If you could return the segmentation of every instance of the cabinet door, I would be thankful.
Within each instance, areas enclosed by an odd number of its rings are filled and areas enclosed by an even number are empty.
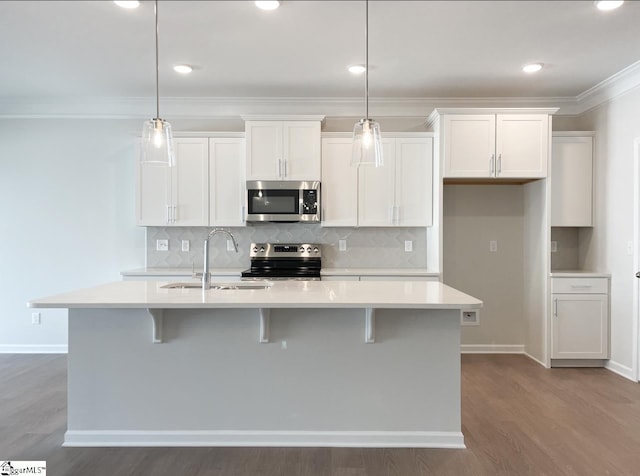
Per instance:
[[[352,138],[324,138],[322,142],[321,202],[322,208],[322,225],[335,227],[346,226],[352,227],[358,225],[358,168],[350,165],[352,150]]]
[[[395,187],[396,224],[400,226],[418,226],[423,227],[432,225],[432,198],[433,150],[431,138],[396,138],[396,162]]]
[[[169,224],[171,220],[171,168],[162,166],[143,164],[137,161],[136,217],[136,224],[139,226],[165,226]]]
[[[393,226],[395,222],[395,139],[382,139],[384,165],[380,167],[364,166],[359,166],[358,221],[359,226]]]
[[[247,180],[277,180],[281,179],[284,168],[283,161],[284,160],[282,147],[283,141],[283,127],[281,121],[247,121],[245,125],[246,137],[246,172]]]
[[[207,226],[209,219],[208,205],[209,201],[208,166],[208,138],[179,138],[174,140],[176,159],[176,166],[171,168],[172,180],[171,194],[172,198],[173,214],[171,225],[176,226]]]
[[[495,125],[495,115],[490,114],[486,115],[444,115],[444,146],[443,150],[444,158],[444,178],[455,177],[459,178],[472,177],[494,177],[494,169],[495,140],[496,136]]]
[[[238,138],[217,138],[209,140],[209,226],[245,226],[244,206],[245,202],[245,168],[244,139]]]
[[[552,331],[552,353],[551,358],[558,359],[608,359],[609,324],[608,319],[608,296],[604,294],[553,294]]]
[[[285,121],[283,124],[283,155],[284,163],[283,178],[287,180],[306,180],[315,181],[320,180],[321,174],[321,145],[320,122],[312,121]]]
[[[592,213],[592,190],[593,184],[592,137],[553,137],[551,164],[551,185],[551,226],[582,226],[586,227],[593,226]]]
[[[543,178],[547,176],[549,137],[548,115],[544,114],[510,114],[502,115],[498,114],[496,120],[496,178]]]

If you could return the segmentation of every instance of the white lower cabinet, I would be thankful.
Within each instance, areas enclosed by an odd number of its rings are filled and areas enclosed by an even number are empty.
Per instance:
[[[552,278],[552,340],[551,359],[609,359],[609,313],[608,278],[601,277],[595,278],[576,278]]]

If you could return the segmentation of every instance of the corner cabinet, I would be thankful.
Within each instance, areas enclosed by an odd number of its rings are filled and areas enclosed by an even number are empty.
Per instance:
[[[479,113],[487,110],[453,110],[436,110],[432,115],[440,115],[442,119],[443,178],[484,179],[531,179],[547,177],[550,133],[550,114],[556,110],[548,110],[532,113],[516,110],[501,110],[495,113]]]
[[[352,150],[352,137],[325,137],[322,141],[322,152],[323,226],[388,226],[423,227],[432,225],[433,155],[433,139],[429,137],[387,137],[383,141],[384,166],[378,168],[365,166],[355,167],[350,165]]]
[[[609,359],[609,279],[605,277],[551,277],[552,292],[551,359]]]
[[[593,227],[593,133],[585,132],[559,132],[554,134],[552,141],[551,176],[551,226],[566,227]]]
[[[246,120],[245,125],[246,149],[246,180],[308,180],[313,181],[320,180],[321,172],[321,115],[311,120]]]
[[[142,226],[244,226],[244,139],[240,137],[228,138],[216,138],[198,137],[196,138],[174,138],[174,146],[176,157],[176,167],[152,166],[138,163],[136,198],[136,224]]]
[[[136,217],[137,225],[148,226],[207,226],[209,218],[207,205],[209,192],[208,183],[208,172],[209,168],[208,153],[208,138],[174,138],[174,147],[176,163],[174,167],[165,167],[138,163],[138,177]]]

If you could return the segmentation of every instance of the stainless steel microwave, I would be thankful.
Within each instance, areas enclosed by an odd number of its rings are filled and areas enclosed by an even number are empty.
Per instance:
[[[246,218],[247,222],[320,222],[320,181],[247,181],[246,185],[247,203],[247,213]]]

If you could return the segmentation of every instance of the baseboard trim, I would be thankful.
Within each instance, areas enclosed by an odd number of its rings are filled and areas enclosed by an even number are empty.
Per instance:
[[[465,448],[463,434],[459,432],[399,431],[226,431],[66,431],[63,446],[70,447],[195,447],[199,446],[222,447],[236,446],[249,447],[369,447],[392,448]]]
[[[461,353],[492,354],[524,354],[524,345],[466,345],[464,344],[460,346],[461,348]]]
[[[632,368],[626,366],[614,361],[610,360],[605,363],[605,368],[623,377],[634,382],[638,382]]]
[[[533,356],[525,351],[524,354],[525,355],[540,365],[546,368],[547,368],[547,365],[543,362],[537,358]]]
[[[4,345],[0,344],[0,354],[64,354],[68,353],[68,345]]]

